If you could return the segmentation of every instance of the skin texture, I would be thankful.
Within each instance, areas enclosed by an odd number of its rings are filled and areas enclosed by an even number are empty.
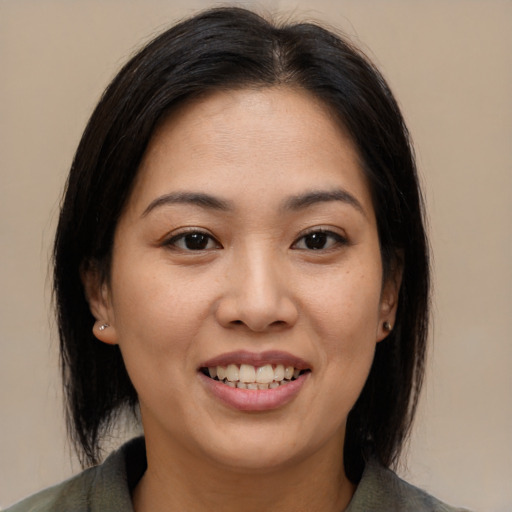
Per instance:
[[[134,493],[135,510],[261,510],[343,510],[355,490],[345,477],[342,461],[346,418],[367,379],[376,344],[386,336],[383,321],[393,324],[399,283],[393,278],[382,287],[382,268],[375,217],[370,192],[353,144],[324,106],[306,92],[282,87],[218,92],[182,106],[158,127],[146,152],[134,188],[115,233],[111,279],[103,284],[93,272],[84,278],[91,309],[97,320],[93,332],[103,343],[119,344],[129,374],[138,393],[147,446],[148,469]],[[225,404],[210,391],[198,369],[205,360],[241,350],[254,354],[278,350],[302,359],[311,370],[297,393],[283,405],[260,411],[245,411]],[[182,193],[207,194],[223,202],[221,207],[184,199]],[[337,199],[323,197],[301,204],[297,199],[313,192],[335,192]],[[191,250],[191,231],[204,233],[200,250]],[[328,232],[317,249],[312,249],[312,232]],[[168,201],[168,194],[182,194],[179,202]],[[97,328],[106,321],[111,326],[101,331]]]

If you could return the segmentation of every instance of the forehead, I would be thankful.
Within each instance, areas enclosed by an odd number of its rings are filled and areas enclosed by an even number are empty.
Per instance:
[[[182,104],[165,119],[155,131],[140,166],[131,202],[142,208],[157,195],[174,190],[198,190],[213,194],[228,195],[241,192],[262,198],[287,193],[301,193],[308,188],[348,188],[367,208],[372,209],[368,186],[356,148],[341,124],[325,104],[307,92],[287,86],[214,92]]]

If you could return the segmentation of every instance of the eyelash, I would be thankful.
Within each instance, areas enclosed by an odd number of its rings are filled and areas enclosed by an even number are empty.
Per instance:
[[[208,233],[200,230],[192,229],[187,231],[177,234],[173,236],[169,239],[164,242],[164,245],[174,249],[179,249],[184,251],[197,252],[214,249],[222,248],[221,244],[212,236]],[[206,240],[206,244],[209,245],[212,241],[215,245],[215,247],[202,247],[194,249],[186,246],[187,242],[187,237],[194,237],[192,236],[202,237]],[[180,248],[179,244],[182,240],[184,246]],[[198,242],[199,238],[195,241]]]
[[[291,248],[295,250],[314,251],[328,251],[340,246],[347,245],[348,241],[344,236],[332,231],[324,229],[313,229],[302,235],[292,244]],[[173,236],[164,243],[164,245],[174,249],[178,249],[189,252],[196,252],[222,248],[222,246],[213,236],[206,232],[192,228],[191,230],[179,233]],[[310,247],[312,246],[298,247],[303,240],[306,245],[308,237],[313,237],[310,242],[321,244],[332,240],[328,247]],[[193,248],[187,245],[187,241],[199,244],[199,247]],[[187,237],[196,237],[196,240],[187,239]],[[213,247],[208,247],[212,242],[216,245]],[[182,247],[178,244],[182,242]],[[314,237],[317,237],[316,241]]]
[[[295,241],[292,245],[292,249],[308,251],[328,251],[340,246],[348,245],[348,240],[343,236],[337,233],[330,230],[322,229],[315,228],[304,234]],[[307,237],[319,236],[317,240],[321,242],[327,239],[331,239],[331,243],[329,247],[321,247],[317,248],[307,247],[297,247],[301,241],[306,241]]]

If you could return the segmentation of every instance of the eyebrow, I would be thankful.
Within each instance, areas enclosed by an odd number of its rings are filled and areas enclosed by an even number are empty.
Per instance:
[[[177,204],[188,204],[200,207],[206,209],[222,211],[233,211],[234,207],[232,202],[205,193],[193,192],[173,192],[158,197],[152,201],[140,216],[144,217],[157,208],[168,205]],[[320,190],[292,196],[285,200],[282,207],[283,210],[294,211],[301,210],[320,203],[338,201],[352,206],[366,217],[366,213],[360,202],[351,194],[347,191],[343,189],[334,189],[336,190],[324,191]]]
[[[141,215],[144,217],[157,208],[167,205],[178,204],[188,204],[198,206],[207,209],[223,211],[229,211],[233,209],[233,206],[231,202],[204,193],[188,192],[175,192],[163,195],[162,195],[151,202]]]
[[[361,204],[354,195],[343,189],[337,189],[325,191],[323,190],[313,191],[291,197],[284,202],[284,209],[294,211],[310,207],[319,203],[337,201],[347,204],[353,207],[366,217],[366,212]]]

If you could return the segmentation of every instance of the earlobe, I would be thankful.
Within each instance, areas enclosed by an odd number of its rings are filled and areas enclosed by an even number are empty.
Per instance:
[[[402,270],[400,265],[400,268],[395,270],[392,275],[387,280],[383,287],[381,296],[379,322],[377,329],[377,342],[381,341],[387,337],[392,331],[395,324],[398,301],[402,278]]]
[[[90,310],[96,321],[92,328],[93,333],[96,338],[105,343],[112,344],[117,344],[117,338],[114,321],[109,288],[96,265],[89,264],[83,266],[80,273],[86,297]]]
[[[93,326],[93,333],[96,338],[101,341],[108,344],[115,345],[117,344],[117,336],[115,328],[111,325],[101,320],[96,320]]]
[[[384,316],[385,320],[380,319],[377,329],[377,342],[381,341],[388,337],[393,330],[395,318],[395,310],[388,312],[388,314]]]

